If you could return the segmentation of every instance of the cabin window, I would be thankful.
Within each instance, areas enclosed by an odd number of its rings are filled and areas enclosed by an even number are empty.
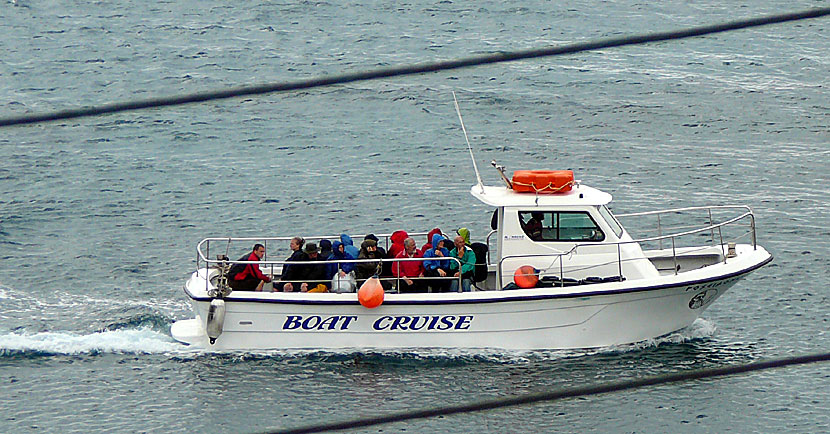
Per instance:
[[[519,211],[519,222],[526,235],[533,241],[558,241],[562,242],[601,241],[605,239],[605,235],[587,212],[526,211]]]
[[[618,238],[622,237],[623,229],[619,223],[606,206],[598,207],[600,214],[604,219]]]

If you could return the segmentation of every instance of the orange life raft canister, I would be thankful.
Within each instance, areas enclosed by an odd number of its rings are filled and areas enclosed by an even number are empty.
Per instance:
[[[512,182],[514,191],[519,192],[542,193],[547,194],[565,192],[571,191],[574,181],[574,176],[572,170],[516,170],[513,175]]]

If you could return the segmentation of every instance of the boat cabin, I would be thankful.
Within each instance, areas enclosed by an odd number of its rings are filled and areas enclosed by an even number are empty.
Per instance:
[[[550,194],[531,192],[522,192],[506,186],[488,186],[476,185],[471,188],[471,194],[482,203],[496,207],[493,227],[496,244],[492,257],[497,258],[493,264],[499,282],[503,288],[513,281],[513,272],[521,266],[529,265],[540,271],[541,276],[577,280],[589,278],[602,280],[656,277],[659,273],[653,264],[645,256],[639,244],[635,243],[631,237],[607,208],[612,195],[575,182],[571,189]]]

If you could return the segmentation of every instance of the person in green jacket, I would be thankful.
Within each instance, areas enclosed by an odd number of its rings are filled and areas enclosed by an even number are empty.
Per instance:
[[[455,248],[450,251],[450,257],[459,259],[461,266],[459,271],[458,264],[454,261],[450,261],[450,271],[453,277],[461,276],[461,284],[463,292],[471,292],[472,281],[476,259],[474,252],[466,246],[464,237],[460,235],[454,238]],[[458,292],[458,280],[454,278],[451,282],[450,292]]]
[[[456,231],[458,235],[463,237],[465,245],[468,247],[472,246],[471,245],[470,240],[470,233],[469,229],[465,227],[461,227]]]

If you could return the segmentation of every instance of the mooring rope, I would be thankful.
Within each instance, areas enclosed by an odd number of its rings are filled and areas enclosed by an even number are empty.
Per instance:
[[[144,109],[187,104],[239,97],[314,88],[354,82],[464,68],[475,66],[535,58],[562,55],[607,48],[681,39],[760,26],[820,17],[830,15],[830,7],[797,12],[785,13],[670,31],[603,39],[566,45],[504,52],[443,61],[430,62],[300,80],[235,87],[228,89],[115,103],[43,113],[0,118],[0,127],[37,123]]]

